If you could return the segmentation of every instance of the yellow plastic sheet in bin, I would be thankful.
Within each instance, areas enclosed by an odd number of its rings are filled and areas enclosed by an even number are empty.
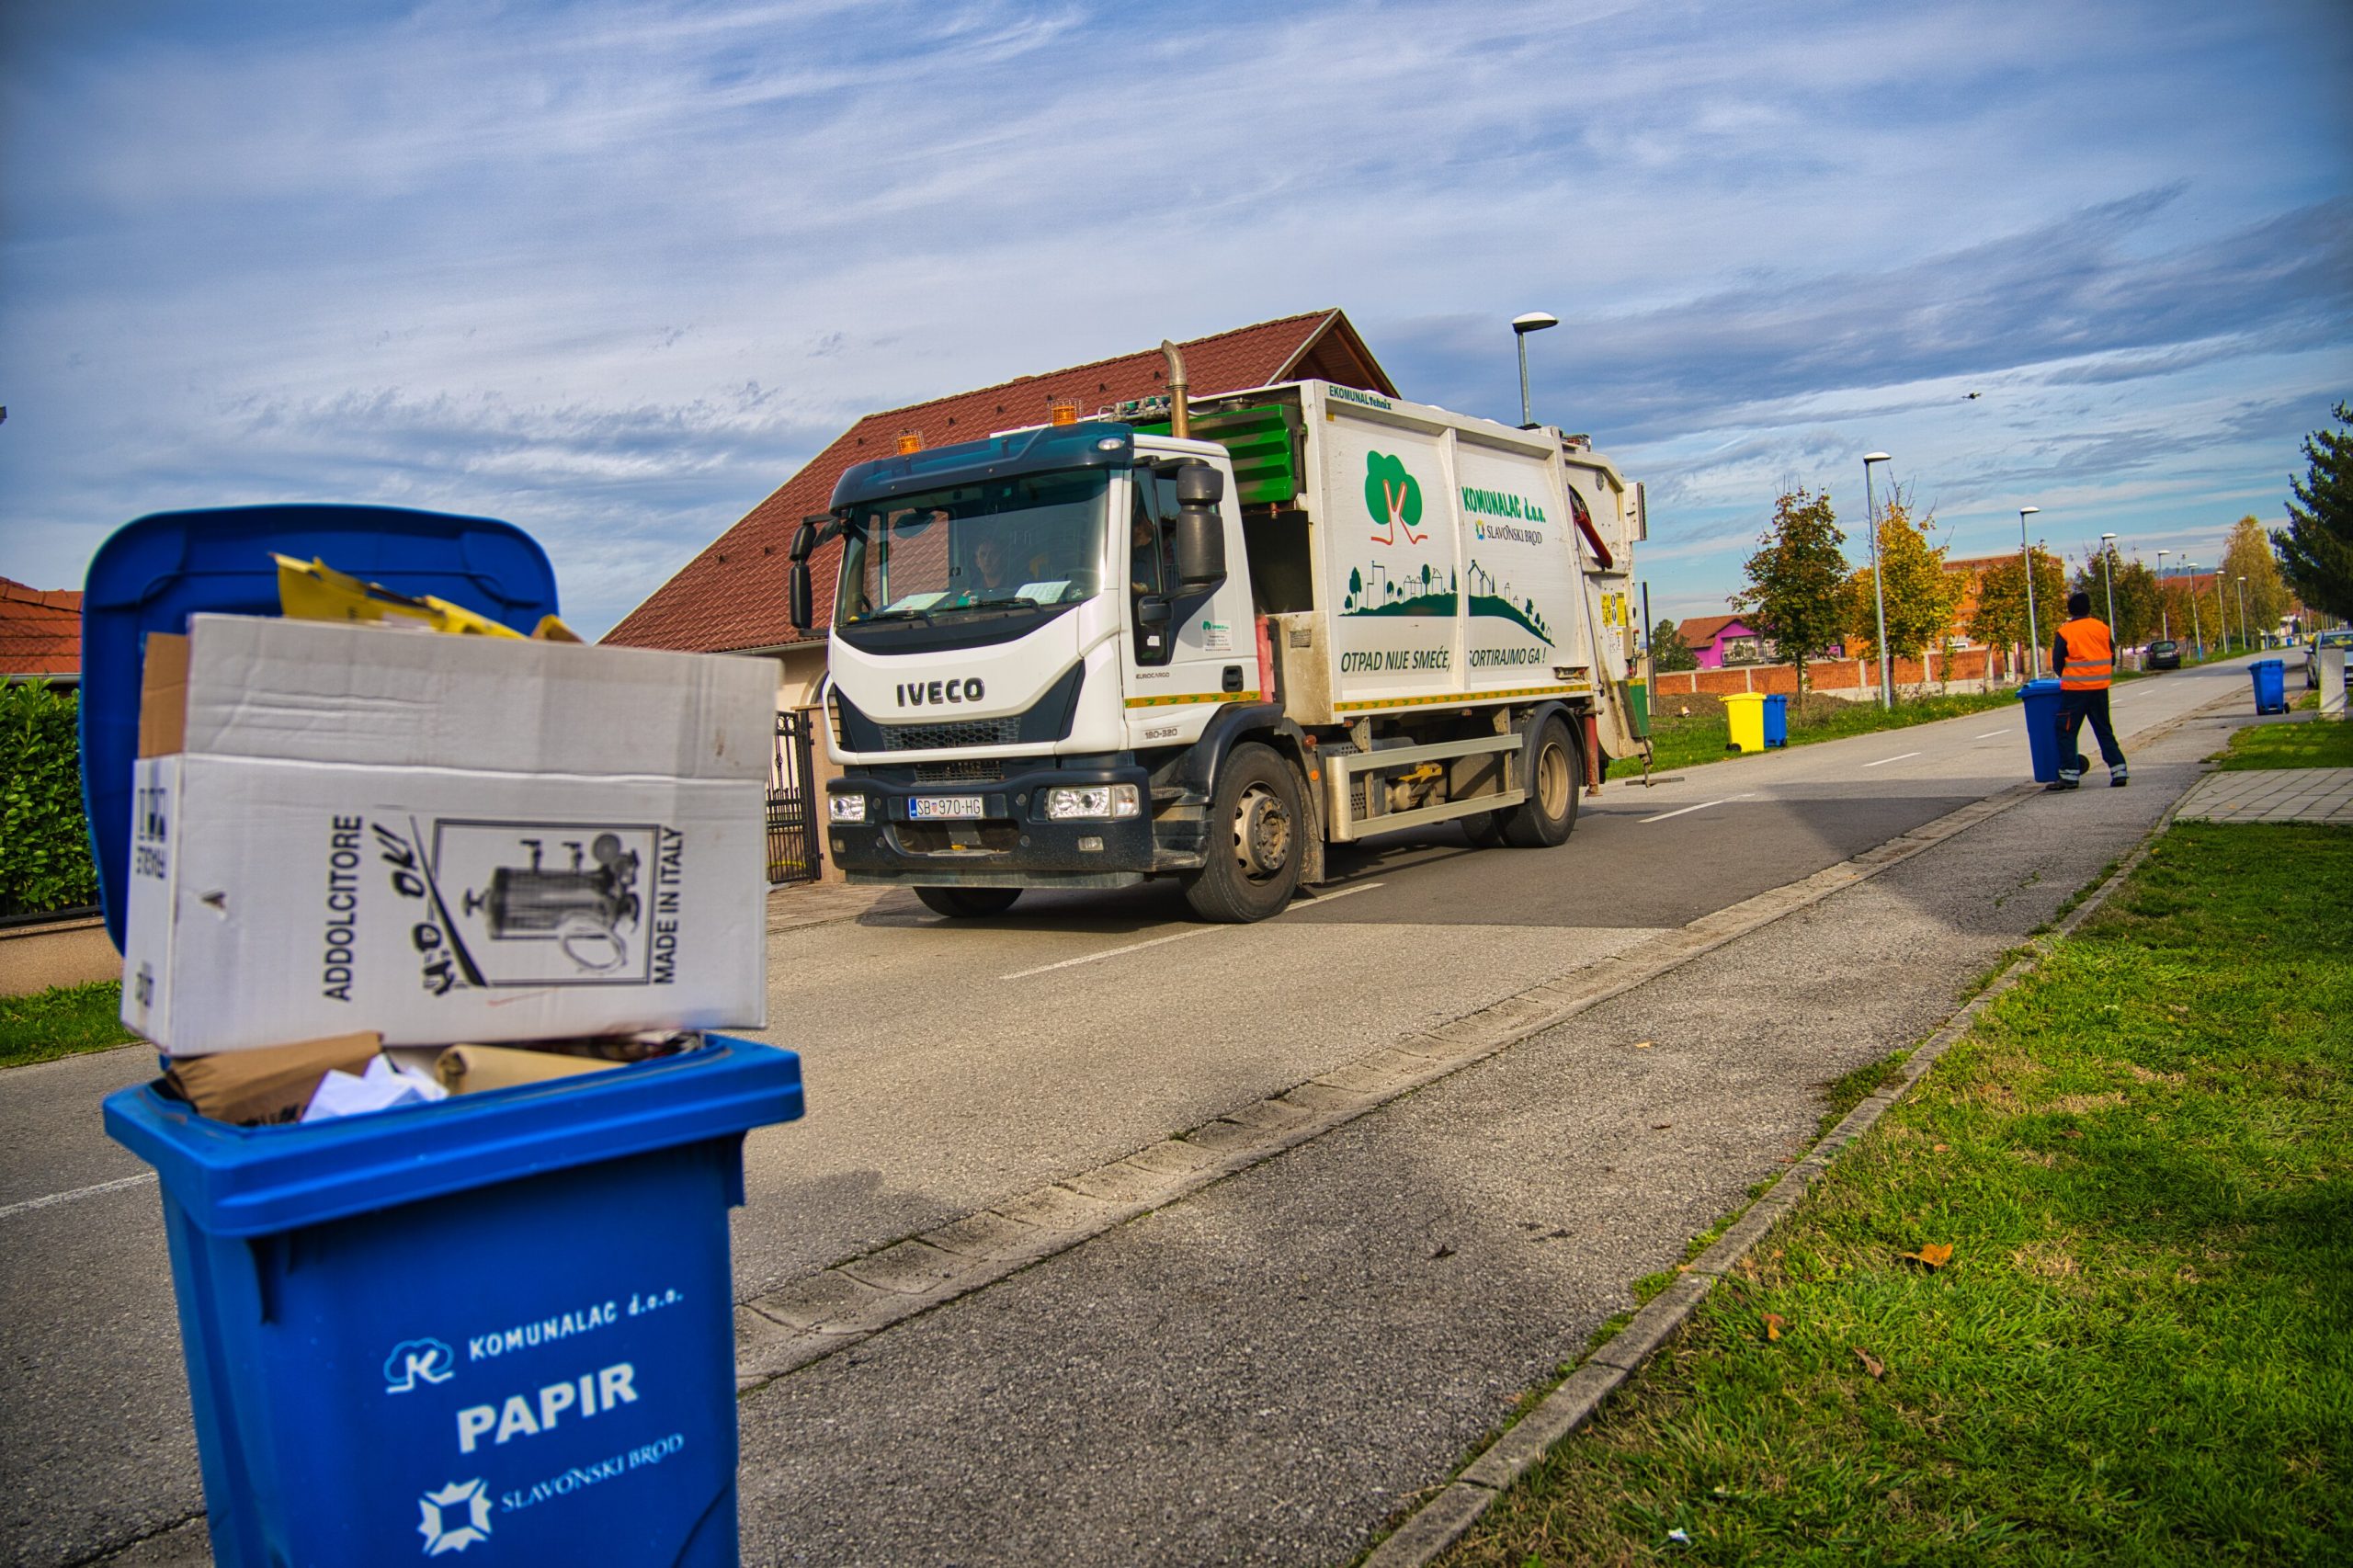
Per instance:
[[[1740,693],[1724,696],[1722,699],[1729,721],[1731,748],[1745,753],[1765,751],[1764,724],[1765,693]]]

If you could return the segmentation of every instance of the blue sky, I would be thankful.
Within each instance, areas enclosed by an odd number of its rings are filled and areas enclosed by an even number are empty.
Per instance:
[[[184,5],[18,0],[0,18],[0,575],[67,587],[110,528],[151,509],[267,500],[371,500],[509,517],[549,547],[574,623],[600,632],[862,412],[1322,305],[1344,306],[1409,397],[1516,421],[1511,315],[1546,309],[1564,325],[1529,340],[1539,415],[1586,432],[1650,488],[1654,538],[1642,562],[1657,614],[1716,613],[1783,485],[1827,486],[1860,548],[1860,454],[1879,448],[1960,555],[2016,547],[2018,506],[2040,506],[2038,536],[2071,551],[2105,531],[2211,562],[2237,517],[2280,517],[2301,437],[2353,392],[2353,10],[2336,1],[2191,5],[1197,5],[782,3]]]

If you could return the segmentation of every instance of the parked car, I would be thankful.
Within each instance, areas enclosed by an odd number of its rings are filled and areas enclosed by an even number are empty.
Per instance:
[[[2177,670],[2181,667],[2181,645],[2174,640],[2166,639],[2152,642],[2146,651],[2146,668],[2153,670],[2167,669]]]
[[[2318,680],[2319,649],[2325,646],[2345,647],[2347,665],[2353,667],[2353,628],[2321,631],[2306,647],[2304,670],[2306,689],[2317,687]]]

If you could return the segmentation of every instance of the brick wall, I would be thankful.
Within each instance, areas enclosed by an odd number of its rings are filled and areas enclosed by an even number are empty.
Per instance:
[[[1795,695],[1798,686],[1795,665],[1763,665],[1659,674],[1655,697],[1696,694],[1720,696],[1747,692]],[[1897,658],[1891,661],[1891,677],[1899,694],[1927,688],[1986,689],[1990,665],[1996,684],[2006,677],[1989,649],[1955,650],[1949,657],[1932,653],[1927,659]],[[1871,662],[1851,659],[1812,661],[1807,666],[1807,685],[1814,693],[1853,700],[1870,700],[1877,698],[1876,669]]]

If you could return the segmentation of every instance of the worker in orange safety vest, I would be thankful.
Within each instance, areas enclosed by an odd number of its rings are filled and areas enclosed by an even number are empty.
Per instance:
[[[2109,692],[2115,668],[2115,643],[2109,625],[2092,615],[2089,594],[2076,591],[2068,597],[2069,620],[2057,631],[2052,650],[2052,666],[2063,685],[2057,718],[2061,758],[2059,778],[2049,788],[2060,790],[2077,789],[2088,762],[2075,750],[2083,722],[2089,719],[2113,788],[2128,784],[2128,766],[2115,736],[2110,715]]]

